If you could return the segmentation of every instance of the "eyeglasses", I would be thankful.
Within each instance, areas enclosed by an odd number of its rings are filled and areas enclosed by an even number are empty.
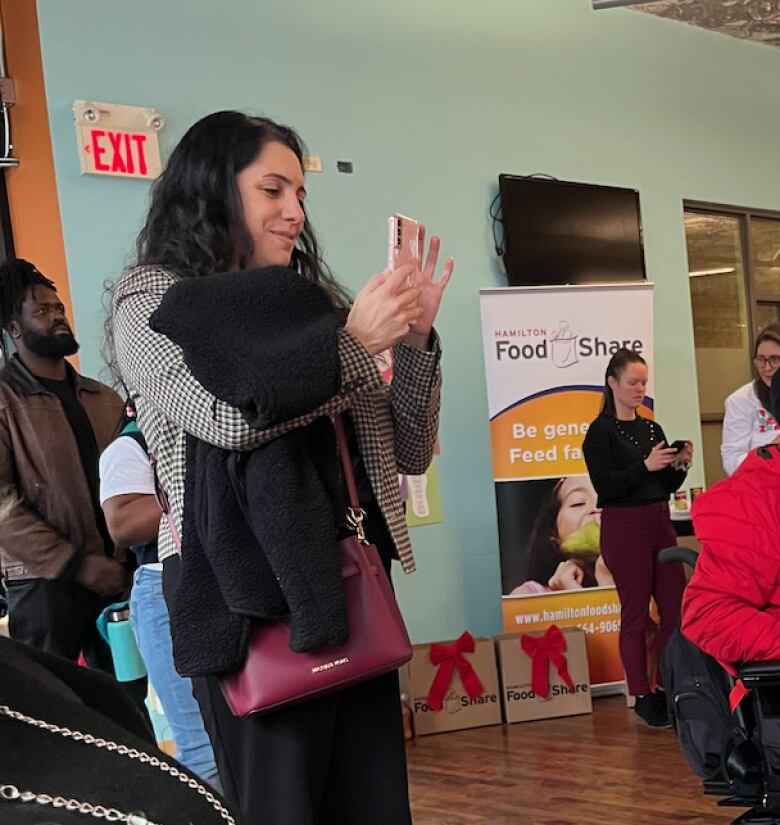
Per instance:
[[[776,369],[780,368],[780,355],[774,355],[768,357],[758,356],[753,359],[753,362],[758,369],[763,369],[770,366],[772,369]]]

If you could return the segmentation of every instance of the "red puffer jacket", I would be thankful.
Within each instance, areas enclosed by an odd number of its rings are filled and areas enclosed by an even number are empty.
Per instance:
[[[694,573],[685,591],[682,613],[682,633],[703,650],[727,666],[742,662],[780,659],[780,444],[754,449],[731,477],[718,483],[694,502],[692,513],[695,532],[702,544],[702,550]]]

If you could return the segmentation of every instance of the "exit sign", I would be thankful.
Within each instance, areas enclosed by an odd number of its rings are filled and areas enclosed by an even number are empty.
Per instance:
[[[153,109],[76,100],[73,107],[82,174],[106,175],[146,179],[153,179],[159,176],[161,168],[158,134],[165,124],[165,119]]]

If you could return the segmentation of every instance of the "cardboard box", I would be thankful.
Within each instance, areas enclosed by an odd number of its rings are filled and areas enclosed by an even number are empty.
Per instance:
[[[522,635],[514,634],[495,637],[495,641],[501,679],[504,714],[506,722],[510,723],[543,719],[588,713],[592,712],[592,700],[584,631],[578,628],[561,628],[567,647],[563,653],[573,685],[573,690],[566,685],[552,662],[548,663],[549,691],[547,700],[536,696],[532,688],[532,660],[521,647]],[[527,634],[540,639],[545,632]]]
[[[417,736],[491,725],[502,724],[501,706],[494,646],[492,639],[476,638],[474,652],[461,654],[471,665],[482,683],[484,690],[482,696],[471,699],[463,686],[457,667],[453,671],[452,680],[446,692],[442,709],[436,712],[428,704],[428,693],[439,668],[429,660],[430,644],[415,645],[412,659],[407,666],[408,692],[414,719],[414,732]]]
[[[409,672],[408,665],[403,665],[399,670],[399,689],[402,701],[410,702]]]

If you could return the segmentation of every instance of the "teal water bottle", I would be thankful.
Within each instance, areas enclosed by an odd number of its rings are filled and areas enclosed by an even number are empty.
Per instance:
[[[107,620],[106,629],[113,660],[116,679],[121,682],[127,682],[139,679],[147,675],[145,666],[139,652],[129,618],[130,613],[129,607],[111,606],[107,611]]]

